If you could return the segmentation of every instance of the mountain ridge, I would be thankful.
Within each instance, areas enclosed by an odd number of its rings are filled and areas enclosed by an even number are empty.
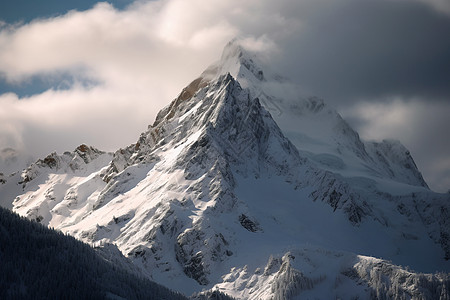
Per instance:
[[[53,155],[34,165],[43,175],[29,176],[31,168],[22,174],[22,179],[30,178],[17,194],[13,204],[15,211],[61,230],[89,243],[113,243],[139,267],[152,271],[150,276],[158,282],[190,294],[205,287],[223,289],[232,296],[240,298],[259,295],[263,298],[297,296],[322,285],[327,286],[342,275],[342,269],[352,270],[347,277],[355,291],[352,296],[364,297],[371,294],[370,289],[383,293],[393,292],[390,288],[384,290],[370,279],[366,280],[361,270],[373,270],[377,265],[388,266],[385,260],[372,265],[369,260],[334,260],[330,257],[347,257],[342,251],[388,258],[397,264],[409,265],[418,269],[440,267],[450,269],[444,258],[449,256],[448,195],[430,192],[406,148],[395,142],[386,141],[370,147],[336,112],[318,98],[297,99],[281,98],[291,92],[278,93],[290,84],[257,65],[257,60],[234,41],[224,51],[221,62],[208,69],[181,92],[179,96],[161,111],[153,124],[139,138],[137,142],[112,154],[100,154],[93,159],[82,154],[88,152],[97,155],[93,148],[85,146],[60,158]],[[341,267],[328,269],[322,265],[313,270],[302,263],[291,268],[294,259],[289,258],[288,251],[318,262],[321,256]],[[276,257],[274,271],[256,272],[270,256]],[[15,186],[16,176],[0,186],[0,193]],[[343,295],[350,291],[335,286],[327,296]],[[63,161],[67,172],[53,172]],[[353,285],[360,280],[368,288],[362,290]],[[388,271],[389,284],[396,282]],[[449,277],[443,276],[437,282],[447,282]],[[445,284],[439,290],[448,295]],[[77,162],[75,170],[70,171],[72,162]],[[274,94],[267,88],[277,86]],[[253,265],[256,269],[252,275],[248,275]],[[429,278],[425,282],[436,282]]]

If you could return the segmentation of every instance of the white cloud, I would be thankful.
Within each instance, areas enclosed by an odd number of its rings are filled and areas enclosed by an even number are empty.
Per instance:
[[[427,5],[430,5],[433,9],[437,10],[437,11],[447,15],[450,15],[450,1],[446,0],[415,0],[421,2]]]
[[[77,78],[92,80],[101,84],[88,88],[74,83],[68,90],[50,90],[21,99],[12,93],[0,95],[0,147],[11,146],[36,150],[42,155],[55,149],[61,151],[87,140],[94,145],[111,150],[135,141],[142,130],[153,121],[155,114],[210,63],[219,57],[222,46],[239,32],[225,21],[210,19],[210,24],[203,24],[197,13],[192,13],[190,17],[197,20],[197,25],[189,27],[184,26],[180,13],[186,14],[184,1],[169,1],[164,5],[159,2],[145,3],[125,11],[118,11],[108,4],[102,2],[86,12],[74,11],[59,17],[37,21],[16,27],[5,27],[0,33],[0,74],[10,82],[21,82],[35,75],[56,77],[60,72],[66,72]],[[29,137],[31,132],[36,132],[47,141],[43,143],[23,137]],[[172,21],[176,26],[175,31],[171,33],[166,30]]]
[[[152,123],[157,112],[179,93],[181,89],[219,57],[224,45],[235,36],[248,34],[245,28],[256,28],[263,23],[272,27],[272,31],[285,31],[286,20],[266,10],[255,11],[261,4],[255,0],[242,3],[235,1],[170,0],[166,1],[145,1],[137,2],[126,10],[120,12],[107,3],[99,3],[91,9],[83,12],[73,11],[55,18],[39,19],[28,24],[4,26],[0,29],[0,76],[12,83],[24,82],[33,76],[56,78],[63,73],[80,80],[98,83],[95,87],[87,87],[75,83],[65,90],[52,90],[20,99],[11,94],[0,95],[0,115],[5,115],[0,121],[0,147],[10,146],[38,151],[38,156],[54,150],[62,151],[81,142],[88,142],[106,150],[111,150],[135,141],[139,133]],[[268,36],[261,34],[243,40],[253,50],[265,51],[276,48]],[[32,132],[49,142],[43,143],[38,142]]]
[[[0,107],[3,107],[7,109],[0,109],[0,147],[5,148],[3,147],[13,146],[17,148],[23,148],[23,144],[24,145],[21,133],[23,129],[21,119],[16,116],[20,116],[20,113],[17,109],[15,104],[19,101],[16,95],[11,93],[6,93],[8,94],[3,94],[0,98]]]
[[[398,137],[400,132],[403,133],[403,139],[405,135],[410,138],[415,135],[413,133],[414,129],[411,125],[411,121],[415,120],[414,116],[417,113],[418,107],[410,103],[409,104],[402,99],[394,98],[387,102],[375,102],[363,101],[343,112],[344,115],[362,120],[363,125],[360,129],[360,134],[367,139],[373,139],[377,140],[385,138],[394,138]]]

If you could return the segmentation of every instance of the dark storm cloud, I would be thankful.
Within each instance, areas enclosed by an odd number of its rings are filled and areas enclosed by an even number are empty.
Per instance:
[[[284,56],[290,59],[279,61],[280,67],[288,72],[291,77],[314,92],[340,105],[344,102],[351,102],[363,98],[379,98],[389,95],[418,96],[435,100],[450,100],[450,17],[420,2],[406,1],[358,1],[350,0],[318,5],[320,9],[309,8],[308,14],[302,13],[302,25],[300,31],[282,46]]]

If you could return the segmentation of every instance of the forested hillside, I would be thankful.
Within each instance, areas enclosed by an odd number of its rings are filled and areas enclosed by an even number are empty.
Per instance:
[[[104,258],[105,255],[99,256],[97,252],[88,245],[62,233],[49,229],[38,223],[29,221],[5,209],[0,207],[0,299],[123,299],[186,299],[185,297],[162,286],[143,278],[139,278]]]

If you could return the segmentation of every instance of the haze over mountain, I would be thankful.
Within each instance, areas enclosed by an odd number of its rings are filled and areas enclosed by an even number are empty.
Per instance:
[[[72,152],[54,153],[34,163],[21,173],[5,176],[0,187],[1,204],[28,218],[62,231],[91,244],[112,243],[149,277],[157,282],[187,295],[204,290],[218,290],[239,299],[267,299],[400,297],[433,299],[449,297],[450,243],[450,195],[435,193],[429,189],[408,150],[398,141],[367,142],[332,108],[319,98],[302,95],[296,86],[281,76],[275,74],[238,40],[234,40],[225,47],[220,61],[210,66],[157,115],[156,119],[134,144],[110,154],[83,144]]]

